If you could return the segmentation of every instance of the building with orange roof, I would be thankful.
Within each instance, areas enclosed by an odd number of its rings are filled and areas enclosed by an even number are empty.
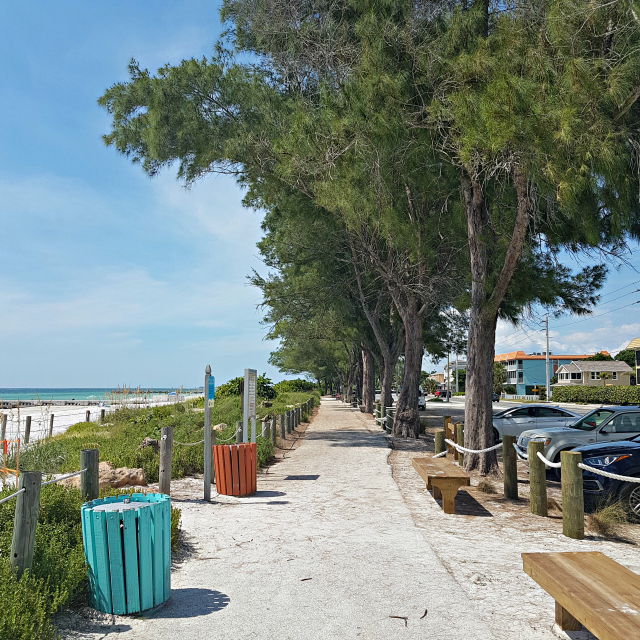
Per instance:
[[[534,389],[546,386],[546,373],[545,369],[546,357],[546,352],[536,352],[527,354],[523,351],[514,351],[508,353],[496,354],[493,361],[504,363],[507,371],[507,381],[505,385],[516,386],[516,395],[533,395]],[[554,377],[559,366],[578,360],[584,360],[596,354],[567,354],[559,355],[549,352],[549,378]],[[601,351],[601,355],[610,355],[605,351]]]

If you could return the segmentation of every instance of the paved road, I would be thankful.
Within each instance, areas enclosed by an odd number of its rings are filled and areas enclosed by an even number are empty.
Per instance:
[[[209,504],[196,499],[181,502],[184,529],[195,553],[172,577],[172,595],[168,604],[148,619],[117,618],[119,637],[125,639],[270,639],[295,640],[360,639],[482,640],[492,637],[475,606],[438,559],[424,530],[416,527],[387,463],[389,449],[382,432],[374,429],[370,419],[335,400],[324,400],[300,447],[258,479],[258,494],[246,499],[225,499]]]

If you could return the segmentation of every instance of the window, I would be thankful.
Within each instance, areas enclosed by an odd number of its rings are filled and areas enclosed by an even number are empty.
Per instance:
[[[524,418],[531,417],[531,418],[535,417],[535,408],[522,408],[514,411],[510,414],[509,418]]]
[[[575,373],[572,372],[571,375],[571,379],[574,380],[581,380],[582,378],[582,374],[581,372]]]
[[[521,370],[523,369],[523,360],[518,360],[518,369]]]
[[[613,412],[606,409],[599,409],[591,412],[570,426],[574,428],[587,431],[593,430],[593,429],[611,416]]]
[[[566,416],[561,410],[545,407],[538,407],[538,418],[561,418]]]
[[[640,413],[627,413],[623,414],[617,415],[603,428],[603,432],[610,433],[629,433],[640,432]]]
[[[518,373],[518,383],[523,383],[523,373],[524,372],[520,371]]]
[[[617,380],[617,372],[612,372],[612,378],[613,380]]]
[[[590,376],[591,380],[594,380],[599,379],[600,375],[600,372],[592,371]]]

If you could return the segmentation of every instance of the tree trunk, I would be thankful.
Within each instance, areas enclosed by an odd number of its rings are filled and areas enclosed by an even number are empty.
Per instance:
[[[363,362],[363,391],[362,398],[365,409],[365,413],[373,414],[373,411],[375,399],[375,361],[373,353],[370,349],[365,348],[362,352]]]
[[[489,215],[480,182],[471,176],[463,179],[462,187],[467,220],[472,280],[470,318],[467,355],[468,359],[465,394],[465,413],[464,446],[470,449],[483,449],[494,445],[492,417],[493,367],[497,319],[499,310],[520,258],[530,217],[531,207],[527,181],[516,165],[512,176],[517,198],[517,208],[512,236],[504,257],[500,256],[502,266],[490,292],[488,284],[493,273],[490,266],[489,253],[495,249]],[[467,472],[476,468],[484,475],[498,472],[497,455],[495,451],[481,454],[464,454],[464,468]]]
[[[380,402],[385,407],[392,407],[392,388],[393,378],[397,357],[393,358],[389,355],[387,357],[383,356],[381,367],[381,398]]]
[[[364,379],[363,370],[364,354],[363,356],[364,349],[360,348],[357,360],[356,387],[355,400],[362,402],[363,397],[364,393]]]
[[[423,317],[418,311],[416,300],[410,300],[408,306],[400,311],[405,331],[405,366],[401,391],[397,403],[392,435],[401,435],[405,438],[409,437],[418,438],[420,424],[418,408],[418,392],[424,347],[422,339]]]
[[[481,186],[478,181],[464,180],[463,189],[468,228],[472,278],[470,320],[468,334],[467,367],[465,394],[465,414],[464,447],[477,450],[487,448],[493,444],[492,406],[493,366],[497,313],[489,313],[487,306],[487,281],[489,273],[488,248],[491,233],[489,217]],[[464,467],[466,471],[477,469],[484,475],[497,472],[498,468],[496,451],[482,454],[464,454]]]

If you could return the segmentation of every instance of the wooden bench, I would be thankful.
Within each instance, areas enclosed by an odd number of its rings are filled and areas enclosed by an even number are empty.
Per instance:
[[[426,483],[428,490],[432,490],[434,499],[441,499],[444,513],[455,514],[455,497],[460,486],[470,486],[470,476],[463,471],[459,466],[443,458],[413,458],[412,463],[415,470]]]
[[[555,600],[555,621],[563,631],[577,631],[583,625],[600,640],[622,640],[640,638],[640,577],[600,552],[566,552],[562,553],[522,553],[524,571]]]

